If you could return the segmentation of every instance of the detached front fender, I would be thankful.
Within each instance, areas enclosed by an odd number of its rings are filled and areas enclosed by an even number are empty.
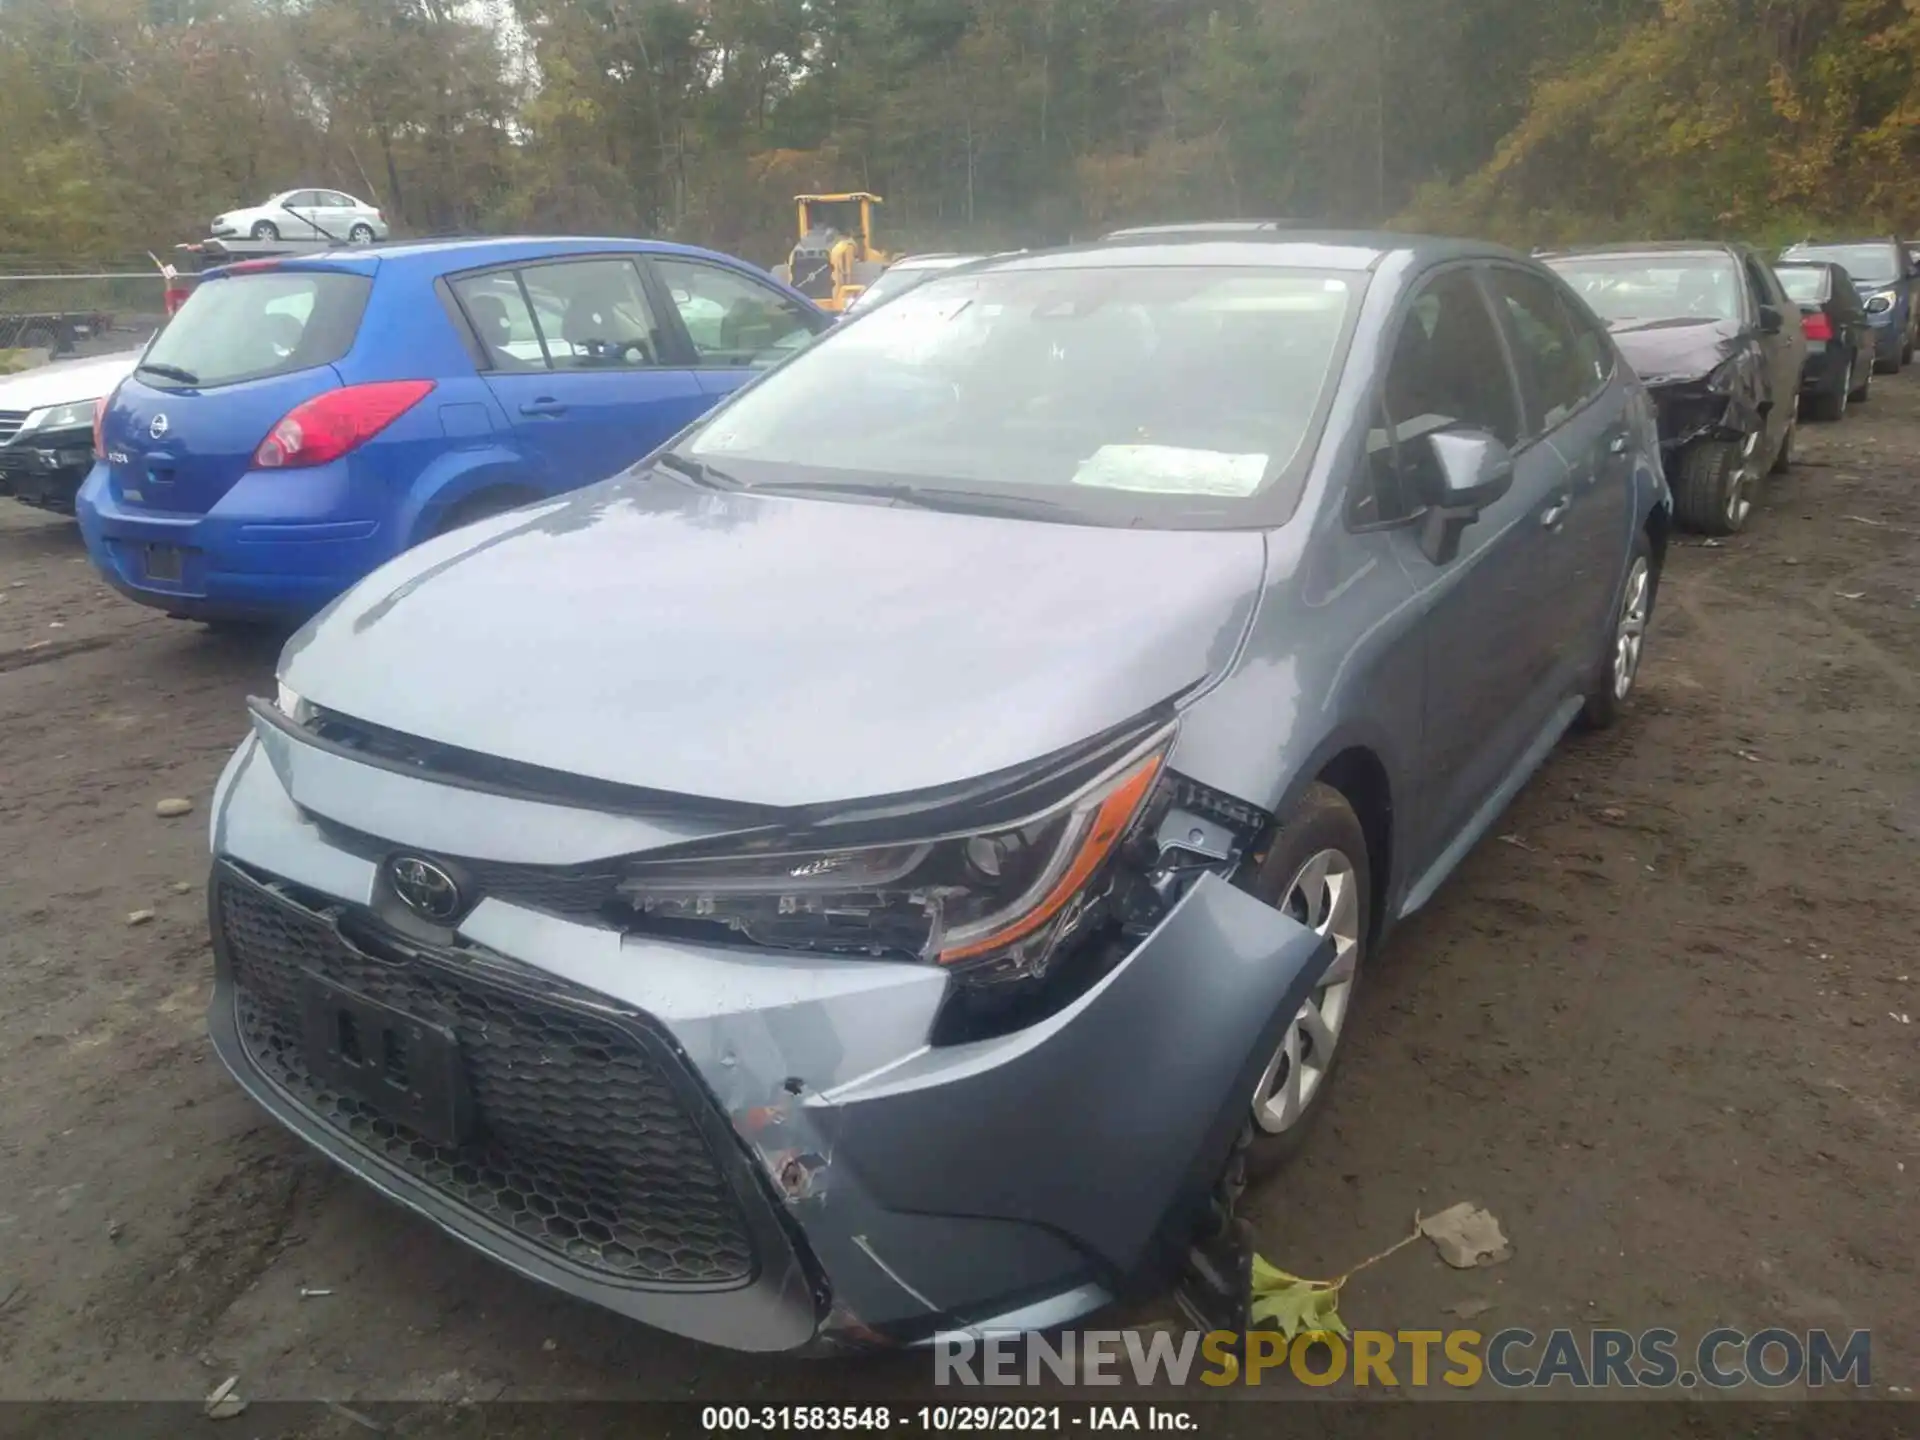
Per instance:
[[[810,1100],[811,1119],[828,1140],[836,1167],[850,1167],[862,1190],[886,1210],[1010,1221],[1044,1228],[1074,1244],[1117,1287],[1163,1273],[1183,1255],[1190,1227],[1225,1164],[1262,1072],[1285,1028],[1333,957],[1329,941],[1211,874],[1199,881],[1131,955],[1074,1004],[1039,1024],[1000,1039],[925,1051],[889,1072]]]

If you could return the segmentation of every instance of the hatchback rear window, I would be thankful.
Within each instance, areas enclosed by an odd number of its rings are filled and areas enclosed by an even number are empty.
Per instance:
[[[1824,268],[1809,266],[1783,266],[1775,271],[1789,299],[1799,304],[1818,304],[1828,299],[1828,272]]]
[[[313,368],[340,360],[353,345],[371,288],[370,277],[334,271],[275,270],[217,278],[202,283],[154,340],[137,368],[142,382],[162,388],[209,388]]]

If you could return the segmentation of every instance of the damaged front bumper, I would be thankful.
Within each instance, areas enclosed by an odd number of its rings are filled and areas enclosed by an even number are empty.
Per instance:
[[[1648,386],[1656,407],[1661,449],[1668,459],[1702,439],[1739,441],[1761,429],[1765,421],[1756,398],[1739,389],[1727,389],[1714,376]]]
[[[25,505],[58,513],[73,514],[79,487],[93,466],[92,439],[87,430],[23,436],[6,445],[0,445],[0,496],[10,496]]]
[[[649,822],[446,785],[341,758],[259,722],[224,772],[215,803],[210,908],[218,977],[208,1022],[219,1056],[249,1093],[301,1137],[388,1195],[516,1271],[662,1329],[733,1348],[776,1352],[827,1343],[910,1344],[949,1329],[1055,1326],[1174,1276],[1239,1129],[1265,1061],[1331,956],[1320,937],[1210,873],[1191,885],[1140,943],[1077,998],[1043,1020],[989,1039],[937,1044],[935,1023],[953,979],[936,966],[642,938],[547,912],[511,885],[484,896],[444,938],[423,938],[396,921],[389,862],[398,853],[456,858],[486,876],[531,861],[574,865],[668,842]],[[393,1094],[343,1075],[343,1054],[400,1046],[368,1071]]]

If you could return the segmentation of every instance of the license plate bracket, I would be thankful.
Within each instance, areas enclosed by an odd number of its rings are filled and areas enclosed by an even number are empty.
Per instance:
[[[456,1033],[339,985],[309,970],[305,975],[303,1014],[307,1061],[313,1076],[437,1144],[457,1146],[473,1136],[478,1121]]]
[[[166,583],[182,584],[184,573],[184,554],[181,547],[155,544],[144,547],[143,566],[145,579]]]

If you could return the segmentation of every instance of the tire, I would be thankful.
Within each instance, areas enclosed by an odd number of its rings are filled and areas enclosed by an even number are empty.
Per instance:
[[[1903,345],[1900,356],[1900,365],[1904,366],[1912,363],[1915,355],[1915,342],[1910,334]]]
[[[1843,420],[1855,388],[1854,381],[1857,368],[1857,356],[1849,356],[1848,367],[1838,387],[1833,391],[1814,394],[1804,397],[1803,407],[1809,419],[1825,423],[1836,423]]]
[[[363,223],[353,225],[349,232],[349,242],[356,245],[370,244],[375,238],[374,232],[370,226]]]
[[[1877,340],[1875,369],[1882,374],[1899,374],[1903,368],[1905,363],[1904,348],[1891,359],[1879,359],[1878,354]]]
[[[1800,397],[1796,392],[1792,402],[1793,407],[1785,427],[1778,450],[1769,469],[1769,473],[1777,475],[1786,473],[1790,469],[1793,459],[1793,449],[1796,438],[1800,412]]]
[[[533,502],[538,497],[498,491],[472,496],[456,505],[443,517],[432,532],[434,538],[454,531]]]
[[[257,241],[277,241],[280,237],[280,233],[276,225],[270,221],[262,220],[255,223],[251,229],[251,237]]]
[[[1335,933],[1339,953],[1328,975],[1287,1027],[1284,1042],[1265,1069],[1258,1092],[1250,1100],[1246,1173],[1255,1180],[1273,1175],[1297,1154],[1321,1111],[1349,1029],[1371,928],[1371,878],[1365,832],[1347,798],[1330,786],[1315,781],[1276,828],[1270,845],[1238,882],[1246,891],[1326,933]],[[1312,1059],[1316,1045],[1304,1022],[1312,1011],[1318,1033],[1333,1040],[1330,1055],[1322,1038],[1320,1061]]]
[[[1604,730],[1614,725],[1631,699],[1644,653],[1645,637],[1657,595],[1658,579],[1649,538],[1644,530],[1637,534],[1627,562],[1627,572],[1608,641],[1602,648],[1580,718],[1585,729]]]
[[[1752,489],[1758,478],[1754,461],[1762,436],[1758,431],[1741,442],[1713,440],[1697,441],[1682,453],[1673,489],[1677,522],[1689,529],[1717,537],[1738,533],[1751,513]]]
[[[1849,399],[1853,404],[1866,403],[1870,398],[1870,389],[1875,367],[1870,361],[1862,368],[1859,355],[1856,351],[1851,372],[1859,383],[1849,394]]]

